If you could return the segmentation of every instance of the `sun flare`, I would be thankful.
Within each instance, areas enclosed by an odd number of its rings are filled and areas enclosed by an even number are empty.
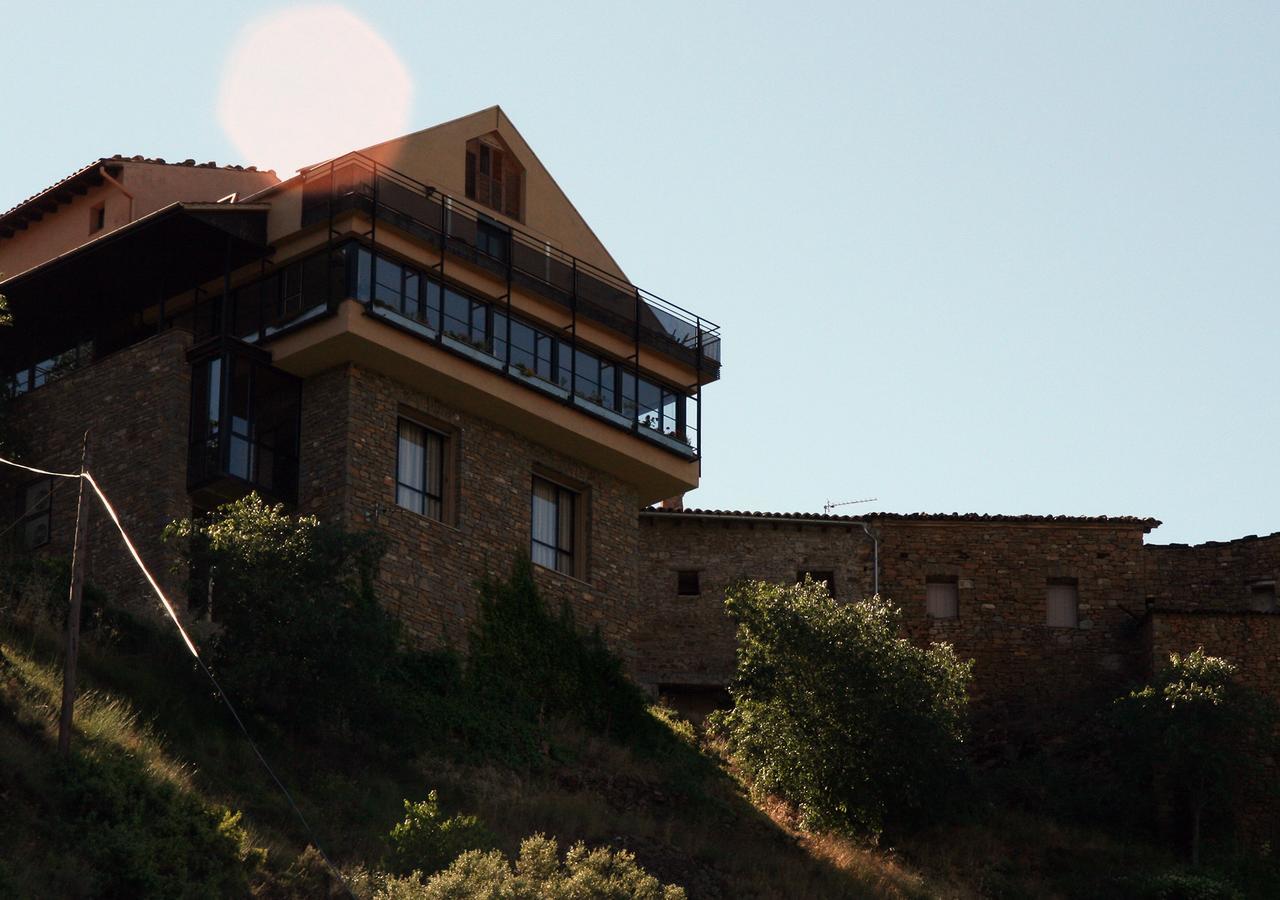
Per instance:
[[[299,168],[407,132],[412,93],[411,76],[394,49],[368,23],[340,5],[308,5],[294,7],[253,20],[239,34],[224,66],[218,106],[219,123],[242,157],[241,162],[274,169],[286,178]]]

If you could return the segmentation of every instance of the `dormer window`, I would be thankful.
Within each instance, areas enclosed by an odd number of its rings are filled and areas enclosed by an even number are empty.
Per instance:
[[[521,220],[524,169],[497,134],[469,140],[466,147],[466,176],[465,193],[469,199],[517,220]]]

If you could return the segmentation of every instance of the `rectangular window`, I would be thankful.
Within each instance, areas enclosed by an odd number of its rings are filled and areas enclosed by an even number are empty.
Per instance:
[[[445,443],[446,437],[442,434],[406,419],[400,419],[398,428],[397,480],[396,501],[399,506],[440,521],[444,520]]]
[[[958,579],[954,577],[942,576],[929,576],[926,581],[926,614],[933,619],[953,619],[958,618]]]
[[[815,582],[825,583],[828,594],[834,599],[836,596],[836,585],[834,571],[830,570],[806,570],[797,571],[797,582],[802,583],[807,575]]]
[[[677,594],[681,596],[696,596],[700,594],[700,572],[697,570],[682,570],[677,572]]]
[[[578,493],[539,477],[534,477],[532,489],[532,533],[531,554],[533,563],[571,575],[577,575],[579,559],[576,549],[576,540]]]
[[[1249,609],[1259,612],[1275,612],[1277,607],[1277,599],[1276,584],[1274,580],[1265,579],[1253,582],[1249,586]]]
[[[1047,613],[1046,624],[1052,627],[1076,628],[1078,624],[1078,587],[1075,579],[1050,579],[1047,588]]]
[[[94,234],[101,230],[105,227],[105,203],[98,203],[91,208],[90,213],[90,220],[89,233]]]
[[[41,547],[50,541],[50,499],[53,483],[51,476],[29,484],[23,493],[23,516],[20,527],[24,547],[29,550]]]

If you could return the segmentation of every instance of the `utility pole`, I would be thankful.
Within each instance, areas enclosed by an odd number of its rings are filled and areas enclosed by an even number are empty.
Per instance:
[[[91,457],[90,434],[86,429],[83,440],[81,474],[79,489],[70,585],[69,605],[67,619],[66,650],[58,745],[59,754],[66,759],[69,755],[76,693],[76,673],[78,657],[83,582],[88,538],[88,525],[87,480],[82,476],[88,472]]]

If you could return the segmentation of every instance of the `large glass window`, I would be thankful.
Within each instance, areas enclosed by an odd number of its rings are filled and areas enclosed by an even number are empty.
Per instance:
[[[228,477],[241,480],[283,499],[292,499],[296,491],[299,432],[299,383],[295,378],[247,355],[225,353],[194,363],[192,374],[192,406],[188,480],[192,490]]]
[[[532,492],[532,562],[573,576],[577,574],[576,538],[578,493],[543,478],[534,477]]]
[[[396,502],[400,506],[439,521],[444,519],[445,453],[445,435],[406,419],[400,419],[398,429],[397,485]]]

